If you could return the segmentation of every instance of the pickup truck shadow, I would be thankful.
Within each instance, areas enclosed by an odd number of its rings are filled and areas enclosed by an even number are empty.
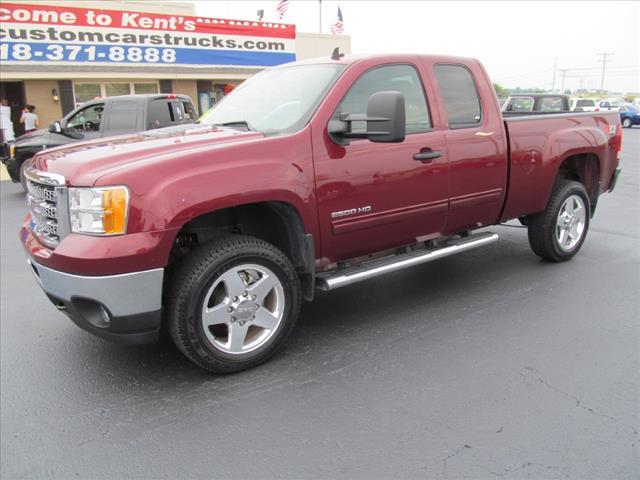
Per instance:
[[[128,384],[136,384],[137,394],[176,390],[210,388],[209,394],[223,398],[256,391],[282,383],[302,383],[375,356],[393,355],[393,343],[403,349],[402,340],[417,334],[428,337],[428,332],[441,325],[454,324],[475,311],[494,305],[503,291],[545,281],[546,270],[556,265],[541,261],[529,251],[525,230],[501,229],[501,235],[512,239],[475,251],[409,269],[328,293],[320,293],[313,303],[304,305],[296,328],[285,346],[266,364],[236,375],[216,376],[203,371],[191,364],[166,337],[157,345],[127,347],[110,344],[80,331],[74,334],[82,337],[74,354],[82,367],[78,372],[79,382],[89,369],[97,372],[109,371],[109,383],[123,384],[117,389],[126,391]]]

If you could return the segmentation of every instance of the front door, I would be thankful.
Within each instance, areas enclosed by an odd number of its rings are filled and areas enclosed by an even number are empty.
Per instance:
[[[81,140],[90,140],[102,137],[104,126],[102,120],[105,106],[104,103],[95,103],[79,110],[65,121],[63,127],[70,132],[81,136]]]
[[[354,82],[334,113],[365,114],[370,95],[382,91],[399,91],[405,96],[407,135],[403,143],[373,143],[366,139],[352,139],[349,145],[339,146],[328,137],[325,129],[323,141],[314,142],[314,158],[319,218],[324,263],[330,263],[414,242],[418,239],[437,237],[444,227],[448,206],[448,169],[444,133],[433,130],[425,91],[416,66],[409,64],[395,64],[376,67],[363,72]],[[366,130],[366,125],[353,122],[352,131]],[[440,152],[436,158],[424,158],[428,152]]]

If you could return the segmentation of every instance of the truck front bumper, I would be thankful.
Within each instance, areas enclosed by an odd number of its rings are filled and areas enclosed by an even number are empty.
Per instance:
[[[163,268],[117,275],[89,276],[71,274],[52,269],[39,264],[33,258],[28,258],[28,262],[37,281],[54,305],[80,327],[96,335],[115,342],[129,344],[153,343],[158,340],[161,321],[162,303],[162,289],[164,272]]]

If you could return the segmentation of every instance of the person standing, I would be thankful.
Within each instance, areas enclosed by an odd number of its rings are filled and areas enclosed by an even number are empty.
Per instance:
[[[0,105],[0,144],[1,150],[0,155],[4,156],[8,156],[8,148],[7,144],[15,140],[15,135],[13,125],[11,118],[11,108],[7,98],[2,98]]]
[[[25,134],[30,132],[35,131],[39,124],[38,116],[34,112],[36,107],[32,105],[26,105],[25,109],[24,109],[21,117],[20,122],[24,124],[25,130]]]

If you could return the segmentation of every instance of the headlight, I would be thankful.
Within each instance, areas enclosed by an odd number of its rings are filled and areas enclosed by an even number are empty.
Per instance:
[[[99,235],[116,235],[126,233],[126,228],[129,199],[128,187],[120,186],[115,187],[81,188],[69,188],[69,207],[72,232]]]

